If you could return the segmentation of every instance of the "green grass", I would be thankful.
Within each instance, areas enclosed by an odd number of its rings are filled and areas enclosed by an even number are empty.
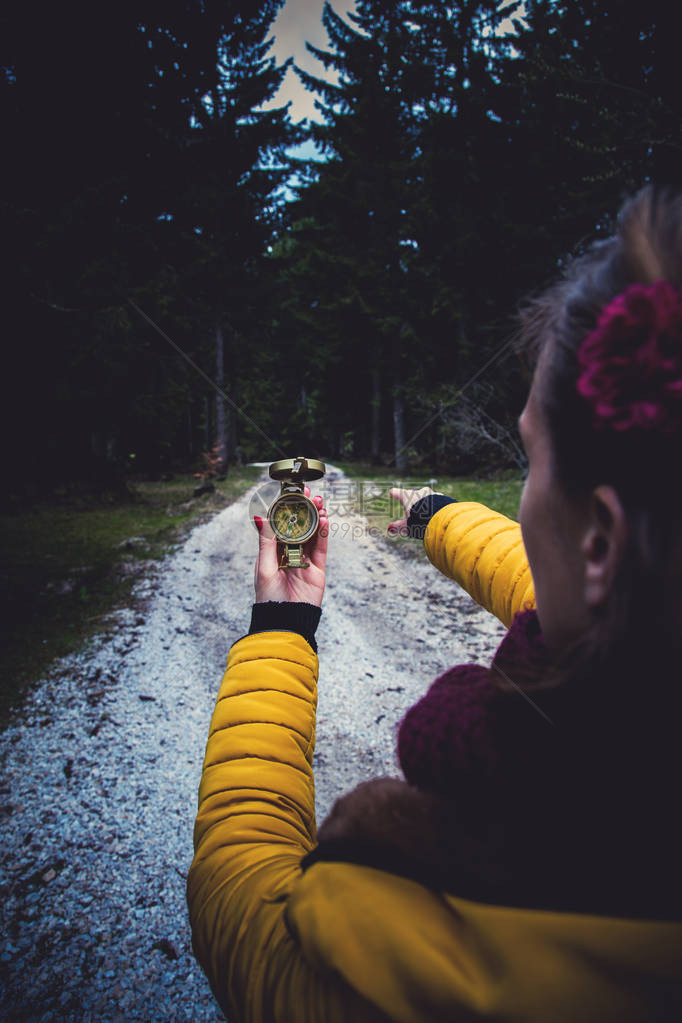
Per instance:
[[[437,492],[446,494],[460,501],[479,502],[513,519],[518,520],[518,508],[523,482],[520,474],[504,473],[495,478],[481,479],[441,476],[434,478],[429,475],[408,475],[399,477],[393,469],[373,466],[367,463],[335,463],[343,470],[352,482],[354,508],[366,516],[369,526],[378,536],[383,536],[400,551],[425,557],[422,544],[404,537],[389,538],[387,527],[390,522],[403,517],[403,505],[389,495],[389,489],[394,486],[409,489],[430,486]]]
[[[0,722],[6,722],[10,707],[15,704],[26,686],[42,675],[51,661],[78,648],[86,637],[106,626],[106,618],[113,608],[129,602],[134,582],[143,575],[149,560],[160,558],[182,539],[189,527],[217,513],[257,480],[262,470],[244,467],[232,469],[225,480],[216,482],[216,493],[193,499],[192,493],[199,481],[188,473],[165,482],[130,481],[130,500],[62,497],[38,502],[26,510],[0,514],[0,596],[2,600],[5,638],[0,656]]]
[[[247,467],[231,469],[227,479],[216,483],[216,493],[194,499],[191,494],[199,481],[187,474],[165,482],[130,481],[130,500],[58,497],[38,502],[24,511],[0,514],[1,592],[5,638],[0,656],[0,723],[4,723],[26,686],[44,674],[52,660],[79,648],[87,636],[107,628],[107,617],[115,607],[130,604],[133,585],[148,569],[149,561],[165,556],[182,538],[191,526],[212,516],[239,496],[260,477],[261,469]],[[358,463],[345,463],[341,466],[349,477],[355,508],[367,517],[368,525],[398,550],[424,557],[422,544],[405,538],[388,539],[386,529],[390,521],[401,517],[401,506],[387,495],[390,486],[419,487],[429,484],[429,477],[411,475],[398,480],[395,471]],[[486,480],[439,477],[433,488],[461,500],[479,501],[515,519],[522,484],[518,475]]]

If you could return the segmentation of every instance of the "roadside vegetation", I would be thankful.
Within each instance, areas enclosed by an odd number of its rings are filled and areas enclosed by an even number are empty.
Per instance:
[[[5,640],[0,655],[0,725],[4,723],[25,687],[42,676],[52,661],[77,649],[89,635],[108,629],[112,609],[129,604],[134,584],[181,541],[191,527],[215,515],[257,481],[262,470],[251,466],[231,468],[225,479],[213,479],[214,491],[193,497],[202,481],[187,472],[162,481],[129,480],[125,492],[83,495],[66,491],[0,513],[0,548],[2,559],[0,594],[4,611]],[[387,525],[401,515],[401,506],[388,495],[391,485],[419,488],[428,485],[460,500],[480,501],[515,519],[522,484],[518,472],[487,479],[456,478],[409,475],[399,480],[394,469],[362,463],[340,463],[348,478],[348,504],[367,518],[368,527],[399,551],[424,558],[422,544],[401,537],[388,539]],[[334,499],[342,525],[344,488]]]
[[[374,466],[368,463],[337,463],[349,478],[349,498],[355,509],[367,518],[368,526],[377,535],[383,537],[401,552],[425,558],[423,545],[405,537],[388,537],[387,530],[389,523],[403,517],[402,505],[388,494],[393,485],[409,490],[429,486],[435,491],[463,501],[479,502],[513,519],[518,520],[518,507],[524,480],[519,471],[507,471],[485,478],[442,476],[432,477],[428,474],[398,476],[394,468]],[[339,507],[343,499],[336,498]]]
[[[129,480],[125,491],[83,495],[67,490],[0,513],[0,550],[1,554],[0,595],[4,612],[4,640],[0,657],[0,723],[6,722],[9,710],[26,686],[41,676],[51,661],[78,648],[89,635],[107,628],[107,617],[114,608],[128,603],[135,582],[150,570],[150,565],[173,549],[192,526],[211,517],[241,495],[261,474],[258,468],[247,466],[233,468],[223,480],[212,480],[215,490],[196,497],[192,495],[202,481],[188,472],[163,481]]]

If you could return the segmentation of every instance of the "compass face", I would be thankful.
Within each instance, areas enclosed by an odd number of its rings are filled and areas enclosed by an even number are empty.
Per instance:
[[[270,511],[270,522],[275,533],[282,542],[295,544],[305,542],[313,535],[317,527],[319,519],[316,508],[309,500],[298,495],[284,495],[273,504]]]

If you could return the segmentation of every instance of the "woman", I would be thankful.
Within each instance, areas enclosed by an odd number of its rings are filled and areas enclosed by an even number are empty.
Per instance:
[[[278,572],[275,541],[262,523],[251,631],[231,649],[208,741],[188,888],[195,951],[227,1016],[231,1021],[452,1020],[639,1020],[680,1018],[682,1003],[682,912],[679,877],[682,850],[676,822],[681,753],[677,735],[682,625],[679,582],[682,569],[679,458],[682,416],[682,199],[648,187],[624,207],[616,236],[595,247],[524,313],[524,335],[538,359],[520,426],[530,465],[517,524],[480,506],[399,493],[408,514],[394,528],[425,528],[424,544],[431,560],[510,627],[490,669],[465,664],[441,676],[400,725],[399,754],[407,782],[379,778],[341,799],[315,836],[312,768],[317,661],[313,638],[322,600],[328,525],[320,499],[321,526],[306,572]]]

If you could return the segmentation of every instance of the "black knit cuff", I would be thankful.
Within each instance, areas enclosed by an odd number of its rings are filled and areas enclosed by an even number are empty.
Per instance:
[[[266,631],[291,631],[299,633],[309,644],[316,653],[317,645],[314,636],[321,617],[321,608],[312,604],[300,602],[284,602],[268,601],[253,604],[249,634]]]
[[[419,499],[411,508],[407,521],[408,536],[423,540],[429,521],[435,513],[450,503],[456,503],[456,499],[440,494],[432,494]]]

